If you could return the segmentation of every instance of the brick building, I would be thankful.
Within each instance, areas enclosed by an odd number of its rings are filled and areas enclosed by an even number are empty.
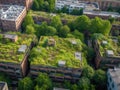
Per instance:
[[[14,5],[12,4],[17,5],[26,6],[27,9],[30,8],[31,4],[32,5],[33,0],[0,0],[0,4],[6,4],[10,5],[10,4]]]
[[[112,8],[116,8],[120,7],[120,1],[118,0],[80,0],[78,1],[83,1],[94,2],[98,2],[100,7],[100,9],[105,10],[110,6],[114,7]]]
[[[27,11],[26,13],[26,7],[22,6],[14,5],[0,5],[0,29],[2,29],[4,31],[17,31],[21,28],[21,24],[26,15]]]
[[[35,43],[36,42],[34,42],[36,38],[35,37],[35,36],[23,34],[18,34],[20,35],[16,34],[0,34],[0,36],[3,36],[0,39],[1,39],[0,44],[1,42],[0,49],[1,47],[0,51],[1,55],[0,53],[0,72],[3,72],[10,76],[10,77],[12,80],[16,80],[23,77],[27,74],[29,66],[28,58],[30,50],[31,50]],[[17,39],[17,41],[9,41],[9,43],[6,42],[6,39],[8,42],[8,39],[16,40]],[[5,55],[4,56],[4,57],[1,56]],[[20,41],[21,43],[18,42]],[[9,52],[6,51],[8,50]],[[18,37],[18,39],[16,38]],[[11,54],[12,52],[12,56]],[[14,46],[11,46],[12,45]]]
[[[119,55],[115,55],[115,51],[111,50],[112,49],[109,50],[108,48],[104,48],[102,47],[104,50],[101,49],[101,46],[104,46],[110,44],[109,42],[103,39],[102,41],[98,41],[97,39],[95,40],[93,40],[93,47],[96,55],[95,58],[95,67],[97,68],[101,67],[101,68],[105,69],[109,67],[109,68],[113,68],[117,66],[118,68],[120,65],[120,55],[118,54]],[[117,39],[113,38],[112,40],[112,44],[113,44],[117,43]]]

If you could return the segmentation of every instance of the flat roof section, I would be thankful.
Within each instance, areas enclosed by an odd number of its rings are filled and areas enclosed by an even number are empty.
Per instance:
[[[24,6],[14,5],[0,5],[0,19],[3,20],[8,20],[15,21],[17,18],[21,13],[24,9],[25,7]]]
[[[18,36],[18,40],[15,42],[12,41],[8,38],[10,37],[3,38],[5,34],[1,34],[0,35],[0,62],[13,63],[18,63],[18,64],[23,60],[27,50],[28,50],[28,48],[31,44],[31,43],[33,40],[35,36],[33,35],[22,34],[16,33],[8,33],[10,34],[7,33],[6,35],[12,36],[16,36],[17,35]]]

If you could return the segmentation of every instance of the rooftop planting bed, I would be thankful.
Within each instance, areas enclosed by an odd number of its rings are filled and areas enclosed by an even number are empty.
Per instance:
[[[19,49],[22,50],[21,48],[24,46],[28,47],[31,43],[33,39],[33,36],[31,35],[22,34],[18,33],[9,33],[9,35],[16,35],[18,37],[17,41],[14,42],[9,39],[5,38],[2,37],[7,34],[2,35],[4,34],[0,34],[0,62],[7,62],[20,63],[22,61],[27,50],[27,47],[25,51],[26,52],[20,52],[18,51]],[[24,47],[23,49],[25,49]]]
[[[40,39],[39,44],[38,46],[32,49],[31,54],[29,59],[31,63],[31,65],[38,65],[53,66],[57,67],[60,66],[76,68],[79,68],[86,64],[86,60],[85,53],[83,53],[87,50],[84,49],[85,45],[78,39],[70,38],[60,38],[57,36],[52,36],[54,37],[48,36],[42,36]]]
[[[65,14],[65,13],[56,14],[44,12],[42,11],[32,11],[31,9],[30,14],[31,12],[32,16],[40,16],[46,18],[52,18],[52,16],[56,16],[57,15],[61,17],[61,19],[69,20],[73,20],[79,16]]]
[[[109,37],[111,36],[107,37],[102,35],[98,35],[100,36],[97,36],[97,40],[99,45],[101,55],[104,56],[109,56],[109,54],[112,54],[110,56],[117,56],[115,57],[120,56],[120,43],[118,37]]]

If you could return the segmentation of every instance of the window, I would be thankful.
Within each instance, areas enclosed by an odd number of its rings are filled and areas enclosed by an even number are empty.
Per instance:
[[[112,88],[114,88],[114,83],[112,83]]]
[[[111,77],[110,76],[109,80],[112,81]]]

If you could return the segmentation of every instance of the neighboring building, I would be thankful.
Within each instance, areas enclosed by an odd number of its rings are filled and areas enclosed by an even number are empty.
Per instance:
[[[107,87],[108,89],[106,90],[120,90],[120,68],[116,68],[112,69],[108,69],[107,74]]]
[[[5,73],[11,77],[11,79],[18,79],[25,76],[26,75],[28,71],[27,71],[29,67],[27,66],[29,66],[28,57],[30,51],[34,45],[35,43],[35,39],[36,39],[34,35],[18,34],[14,35],[16,34],[0,34],[0,72],[4,72]],[[16,40],[15,38],[13,39],[17,41],[15,42],[14,42],[10,40],[11,38],[11,36],[14,36],[19,39]],[[8,37],[5,37],[6,36]]]
[[[85,2],[81,2],[77,0],[56,0],[55,5],[56,10],[60,10],[59,9],[61,10],[63,7],[67,7],[69,11],[70,12],[71,12],[75,9],[80,10],[81,8],[88,11],[97,10],[99,10],[99,6],[98,3],[94,2],[93,3]]]
[[[99,5],[101,10],[106,10],[111,6],[113,8],[120,8],[120,0],[79,0],[79,1],[92,2],[98,2]]]
[[[84,14],[91,18],[95,18],[97,16],[103,19],[109,19],[109,17],[112,17],[119,21],[120,21],[120,14],[116,12],[112,12],[100,11],[84,11],[83,14]]]
[[[53,90],[70,90],[68,89],[60,88],[54,87]]]
[[[34,0],[0,0],[0,4],[15,5],[25,6],[28,10],[31,6],[33,1]]]
[[[30,71],[29,75],[35,78],[37,77],[40,72],[42,72],[47,73],[52,80],[58,82],[64,82],[66,80],[72,82],[77,82],[81,76],[82,72],[82,68],[84,64],[84,60],[86,60],[86,58],[83,51],[87,50],[83,47],[83,43],[78,39],[72,38],[62,38],[55,36],[42,36],[39,41],[39,42],[38,46],[33,48],[34,52],[38,55],[36,57],[32,57],[28,58],[32,61],[30,61],[31,66],[30,67]],[[72,52],[71,50],[72,48]]]
[[[98,39],[92,41],[93,43],[93,47],[96,54],[95,61],[96,68],[99,68],[100,67],[105,69],[109,67],[110,68],[114,68],[112,67],[118,66],[119,68],[120,64],[120,54],[118,53],[120,53],[118,49],[119,48],[119,44],[117,43],[119,43],[117,38],[106,38],[108,39],[103,38],[102,40],[98,40]]]
[[[6,82],[4,82],[0,81],[0,90],[8,90],[8,86]]]
[[[21,24],[26,15],[26,8],[24,6],[12,5],[0,5],[0,28],[4,31],[17,31],[21,28]]]

